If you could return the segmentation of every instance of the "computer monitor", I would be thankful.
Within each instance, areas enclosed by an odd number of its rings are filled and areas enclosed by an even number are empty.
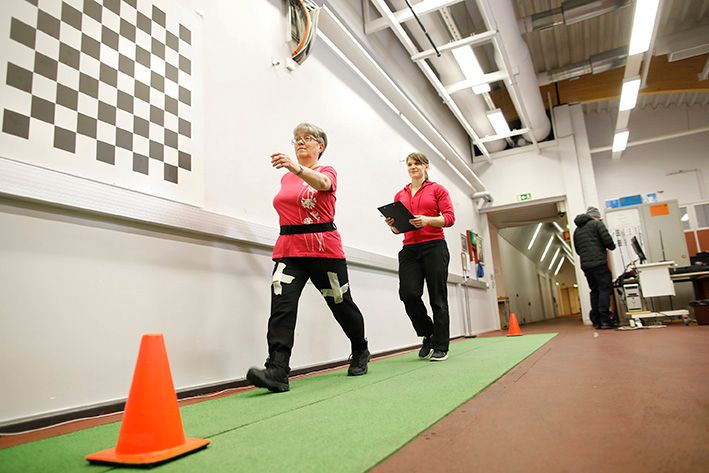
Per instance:
[[[631,245],[639,260],[640,264],[641,264],[647,261],[647,259],[643,250],[636,236],[633,236],[631,240]]]

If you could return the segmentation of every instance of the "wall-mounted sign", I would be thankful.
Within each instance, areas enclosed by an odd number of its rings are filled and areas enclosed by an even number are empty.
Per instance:
[[[531,193],[525,193],[523,194],[519,194],[518,197],[518,201],[526,201],[531,200],[532,196],[531,197]]]

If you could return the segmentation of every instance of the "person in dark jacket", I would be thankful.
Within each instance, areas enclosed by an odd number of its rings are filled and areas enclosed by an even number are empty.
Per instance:
[[[607,250],[614,250],[616,246],[610,234],[602,222],[599,210],[595,207],[588,207],[586,213],[575,216],[574,222],[577,227],[573,236],[575,251],[579,255],[582,269],[590,287],[591,309],[590,318],[595,328],[605,329],[616,327],[611,319],[610,306],[610,299],[612,291],[612,278],[607,259]]]

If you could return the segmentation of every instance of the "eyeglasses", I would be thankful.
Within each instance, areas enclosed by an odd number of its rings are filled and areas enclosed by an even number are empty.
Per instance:
[[[291,144],[301,143],[306,144],[308,144],[312,142],[319,142],[319,141],[316,137],[309,135],[307,135],[303,137],[295,138],[291,139]]]

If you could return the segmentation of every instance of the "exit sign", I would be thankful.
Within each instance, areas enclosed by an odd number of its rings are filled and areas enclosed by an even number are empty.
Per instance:
[[[525,193],[523,194],[519,194],[518,197],[518,201],[526,201],[531,200],[532,196],[531,197],[531,193]]]

